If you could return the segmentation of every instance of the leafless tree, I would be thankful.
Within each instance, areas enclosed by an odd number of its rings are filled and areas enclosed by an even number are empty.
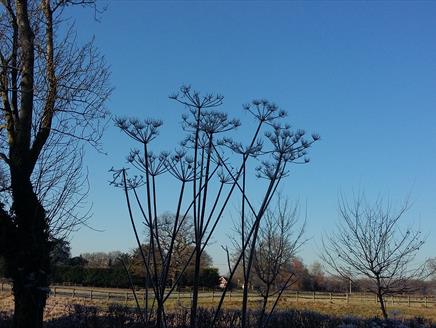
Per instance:
[[[167,212],[160,216],[158,220],[159,237],[161,246],[165,255],[169,253],[170,251],[173,252],[173,260],[170,264],[169,277],[170,281],[175,281],[177,278],[177,274],[183,270],[185,263],[187,263],[193,248],[194,233],[194,229],[189,217],[184,220],[179,219],[180,223],[178,229],[173,241],[173,230],[176,219],[174,215]]]
[[[436,258],[432,258],[431,260],[430,258],[429,264],[429,268],[433,277],[433,279],[436,278],[435,274],[436,272]]]
[[[311,279],[311,290],[316,291],[324,291],[326,290],[325,286],[326,282],[326,279],[321,263],[317,261],[314,261],[309,268],[309,272]]]
[[[135,224],[133,203],[137,205],[149,235],[149,257],[145,252],[141,252],[146,275],[150,280],[157,305],[156,314],[157,327],[166,326],[165,303],[193,258],[194,264],[192,301],[190,318],[192,327],[197,327],[197,317],[199,281],[202,254],[211,239],[225,212],[230,199],[239,191],[241,195],[240,199],[254,219],[241,248],[241,254],[247,253],[247,267],[251,267],[254,259],[254,251],[261,221],[281,180],[288,175],[288,166],[293,163],[309,161],[305,157],[307,150],[319,137],[313,134],[310,140],[304,139],[305,131],[291,131],[290,126],[280,123],[287,114],[275,105],[265,100],[255,100],[243,108],[254,117],[257,126],[249,138],[249,143],[245,148],[225,135],[240,126],[239,120],[228,118],[227,114],[216,110],[223,104],[223,97],[219,95],[203,95],[184,85],[178,93],[169,97],[186,108],[188,113],[182,115],[183,129],[188,135],[181,145],[173,154],[163,153],[156,155],[152,152],[152,141],[157,137],[162,121],[149,119],[144,120],[120,118],[116,119],[116,124],[126,135],[140,143],[140,150],[133,150],[128,159],[129,163],[141,171],[143,179],[127,174],[126,169],[114,170],[114,184],[124,190],[131,222],[139,249],[141,249],[141,241]],[[161,174],[169,174],[179,182],[179,190],[175,207],[175,214],[168,251],[164,251],[160,237],[157,184]],[[194,247],[182,271],[169,288],[167,289],[171,264],[174,260],[174,249],[178,233],[184,220],[191,220],[194,229],[193,240]],[[256,209],[251,202],[245,188],[245,177],[254,174],[248,170],[247,161],[255,156],[262,159],[255,173],[266,182],[260,207]],[[212,324],[213,326],[220,314],[227,288],[225,288],[220,299]],[[243,323],[244,328],[247,309],[247,294],[244,294]],[[242,257],[242,254],[229,276],[231,280]],[[156,269],[159,258],[163,259],[161,272]],[[146,323],[152,312],[145,306]],[[138,191],[145,189],[144,202]]]
[[[426,265],[415,266],[415,258],[420,248],[424,243],[425,239],[420,232],[409,228],[401,230],[401,219],[409,207],[407,201],[399,210],[394,210],[390,203],[380,198],[376,200],[374,204],[369,204],[364,195],[359,193],[351,203],[342,197],[339,202],[339,211],[342,221],[336,232],[328,236],[323,242],[324,251],[322,257],[326,265],[334,272],[351,281],[366,277],[371,282],[369,289],[377,295],[383,317],[388,318],[386,309],[385,296],[394,294],[410,292],[413,287],[411,282],[416,279],[424,279],[427,274]]]
[[[244,107],[261,123],[270,125],[274,128],[264,134],[270,145],[271,149],[264,149],[261,141],[253,139],[249,146],[243,147],[241,143],[230,140],[225,142],[234,152],[243,154],[243,163],[238,173],[242,175],[242,188],[238,185],[242,195],[241,200],[241,208],[248,206],[254,218],[253,222],[247,232],[245,232],[246,220],[244,209],[241,213],[241,236],[243,237],[240,257],[235,264],[237,268],[241,259],[244,273],[244,282],[249,282],[252,270],[257,241],[261,222],[279,185],[283,178],[287,177],[289,173],[288,168],[291,164],[305,164],[309,162],[307,155],[307,149],[321,137],[313,133],[310,140],[305,139],[305,131],[301,130],[293,131],[288,124],[282,125],[275,120],[283,117],[283,112],[279,111],[276,105],[265,101],[254,101]],[[262,161],[260,166],[256,168],[257,173],[256,176],[267,181],[267,187],[260,206],[256,211],[247,197],[245,187],[245,180],[246,168],[245,163],[248,157],[259,157],[259,155],[269,154],[271,159]],[[248,293],[249,283],[244,283],[243,293],[241,326],[245,328],[248,324],[247,320],[248,302]],[[234,275],[230,274],[231,279]]]
[[[95,268],[107,268],[114,264],[123,254],[119,251],[112,251],[110,252],[100,252],[84,253],[80,254],[80,258],[81,256],[86,262],[86,267]]]
[[[7,275],[12,278],[15,302],[14,327],[41,327],[43,311],[48,293],[48,277],[50,270],[50,250],[52,246],[50,240],[54,235],[61,236],[85,219],[76,210],[86,194],[86,189],[82,189],[81,179],[86,179],[81,170],[82,150],[81,141],[97,146],[101,136],[105,115],[104,103],[112,90],[107,83],[109,74],[107,66],[91,41],[79,47],[76,42],[73,26],[68,27],[63,15],[65,6],[79,3],[92,5],[92,1],[46,0],[2,0],[0,15],[0,81],[1,113],[0,152],[2,172],[2,210],[0,214],[0,252],[7,265]]]
[[[175,219],[174,213],[166,212],[158,216],[158,220],[159,242],[161,247],[163,258],[159,252],[155,250],[155,257],[158,262],[158,272],[162,271],[162,264],[170,249],[172,243],[172,259],[168,275],[168,283],[169,287],[177,278],[180,272],[184,270],[186,274],[194,272],[194,262],[191,255],[194,250],[194,230],[189,217],[184,220],[179,219],[180,223],[174,241],[173,238],[173,230]],[[133,256],[134,263],[133,268],[136,274],[146,275],[139,249],[135,249]],[[201,255],[201,270],[212,265],[212,259],[204,250]],[[145,243],[142,247],[144,252],[150,259],[151,266],[156,265],[151,261],[152,257],[149,252],[151,248]],[[146,229],[146,240],[149,240],[148,229]],[[190,264],[185,268],[186,263]]]
[[[253,267],[254,274],[251,282],[262,297],[263,301],[258,324],[259,327],[267,326],[269,316],[266,312],[268,303],[271,298],[276,297],[269,311],[273,312],[282,293],[292,285],[295,281],[294,274],[291,267],[291,261],[296,255],[297,250],[304,242],[303,236],[305,223],[300,226],[298,224],[298,205],[292,206],[280,196],[278,199],[276,208],[268,209],[260,226],[257,244],[255,248]]]

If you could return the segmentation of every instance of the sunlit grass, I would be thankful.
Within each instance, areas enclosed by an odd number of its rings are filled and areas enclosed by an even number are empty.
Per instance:
[[[330,316],[340,317],[372,318],[377,317],[381,318],[381,313],[378,304],[369,302],[353,302],[347,303],[340,300],[316,302],[309,300],[300,300],[297,302],[292,298],[285,297],[278,303],[277,310],[286,310],[288,309],[304,311],[311,311]],[[95,306],[106,310],[110,305],[115,303],[129,307],[136,307],[136,302],[132,299],[117,302],[104,300],[93,300],[80,298],[62,297],[49,297],[47,304],[45,318],[49,319],[61,316],[69,311],[73,304],[78,304],[88,306]],[[387,304],[387,309],[391,318],[400,319],[411,319],[415,317],[422,317],[436,322],[436,305],[432,304],[427,306],[416,304],[410,307],[405,304]],[[179,300],[176,295],[174,299],[169,299],[166,304],[168,310],[172,311],[178,310],[189,309],[190,305],[190,299],[181,297]],[[233,297],[226,296],[224,303],[223,309],[236,310],[241,308],[241,298],[233,296]],[[212,297],[200,297],[200,306],[204,308],[213,308],[218,305],[219,295],[217,294]],[[12,311],[13,307],[13,297],[9,295],[4,294],[0,296],[0,309],[3,311]],[[261,299],[249,301],[250,309],[255,310],[259,309],[261,305]],[[143,300],[139,300],[141,308],[144,304]],[[150,299],[149,306],[153,303]]]

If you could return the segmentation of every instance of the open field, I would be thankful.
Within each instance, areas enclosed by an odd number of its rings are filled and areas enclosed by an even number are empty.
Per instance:
[[[380,317],[380,311],[373,294],[353,294],[349,296],[345,294],[297,292],[287,292],[282,298],[278,305],[278,309],[282,310],[291,309],[312,311],[331,316],[344,317],[354,317],[367,318]],[[130,290],[118,289],[53,286],[51,295],[48,300],[45,316],[46,320],[59,317],[69,312],[74,304],[104,308],[113,303],[135,307],[134,297]],[[387,308],[391,318],[405,319],[419,316],[436,322],[436,303],[434,297],[414,296],[398,296],[388,299]],[[190,294],[187,290],[183,292],[174,292],[173,296],[167,300],[168,309],[188,309],[190,305]],[[203,291],[200,295],[200,305],[205,308],[212,308],[217,305],[221,294],[217,291]],[[224,304],[224,309],[240,309],[242,293],[233,291],[226,296]],[[3,286],[3,292],[0,292],[0,311],[11,311],[13,307],[13,299],[7,287]],[[254,293],[250,298],[250,308],[255,310],[260,307],[261,299]],[[143,293],[139,291],[137,295],[142,306]]]
[[[376,296],[370,293],[339,293],[317,292],[286,291],[282,296],[282,302],[289,303],[319,303],[342,304],[378,304]],[[131,289],[106,288],[73,286],[65,286],[55,285],[51,287],[51,296],[57,297],[59,296],[95,300],[104,300],[110,302],[128,302],[134,300],[134,294]],[[436,296],[432,295],[397,295],[386,297],[386,306],[403,306],[417,308],[435,308],[436,304]],[[202,289],[199,296],[202,303],[209,303],[213,304],[218,301],[221,295],[221,290]],[[182,303],[188,302],[191,298],[191,291],[187,288],[173,291],[168,301]],[[232,301],[236,302],[242,299],[242,290],[232,290],[227,292],[225,300],[227,302]],[[257,302],[261,301],[261,297],[257,293],[253,292],[249,295],[251,302]],[[12,286],[5,284],[0,284],[0,291],[5,293],[10,292]],[[144,290],[137,290],[136,295],[139,300],[144,299]]]

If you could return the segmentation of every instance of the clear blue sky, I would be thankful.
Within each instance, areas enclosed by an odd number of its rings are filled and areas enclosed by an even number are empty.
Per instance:
[[[177,131],[182,109],[166,97],[185,82],[202,91],[222,93],[225,97],[224,111],[243,120],[248,119],[242,112],[241,105],[254,98],[268,98],[289,112],[289,121],[293,126],[320,133],[322,140],[310,151],[311,164],[297,166],[281,189],[284,194],[307,205],[308,222],[307,235],[311,239],[300,253],[306,264],[316,261],[320,237],[338,222],[337,197],[340,192],[348,194],[354,189],[363,189],[371,198],[382,194],[398,204],[410,194],[414,204],[404,222],[416,222],[430,235],[422,253],[424,257],[436,257],[436,55],[436,2],[378,2],[340,1],[336,2],[238,1],[123,1],[109,2],[107,10],[96,23],[90,10],[73,9],[68,12],[76,19],[79,40],[86,40],[95,35],[96,43],[111,66],[114,92],[107,106],[116,115],[159,118],[165,120],[160,145],[167,150],[183,135]],[[122,165],[131,145],[117,129],[109,125],[104,141],[105,156],[88,150],[86,161],[89,171],[94,215],[89,224],[105,232],[97,232],[84,228],[72,236],[72,250],[75,255],[88,251],[128,250],[135,245],[121,193],[108,185],[110,167]],[[221,269],[225,261],[219,245],[227,242],[228,225],[222,227],[209,251]]]

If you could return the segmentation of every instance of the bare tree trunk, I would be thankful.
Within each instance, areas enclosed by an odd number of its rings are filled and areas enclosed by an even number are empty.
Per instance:
[[[48,276],[50,264],[49,255],[49,239],[48,226],[45,212],[33,189],[31,181],[31,175],[41,148],[31,150],[31,133],[34,91],[34,36],[29,19],[27,1],[16,0],[16,18],[19,34],[19,41],[22,52],[22,76],[20,84],[21,100],[21,106],[16,118],[14,134],[10,136],[9,145],[11,187],[12,193],[12,208],[16,237],[14,241],[13,252],[9,252],[5,259],[12,279],[15,302],[13,328],[42,327],[43,313],[47,297],[48,285]]]
[[[13,284],[15,303],[13,326],[15,328],[23,328],[32,327],[39,328],[43,326],[43,314],[47,296],[45,292],[40,290],[37,286],[26,286],[26,283],[22,280],[14,279]]]
[[[30,178],[22,169],[11,169],[13,201],[13,207],[17,231],[16,252],[10,256],[6,258],[9,267],[14,268],[12,273],[13,289],[15,300],[15,307],[13,328],[42,327],[43,313],[48,293],[48,277],[50,266],[49,254],[50,250],[48,227],[45,212],[33,190]]]
[[[380,278],[377,274],[376,278],[377,294],[378,301],[379,299],[380,307],[381,311],[384,319],[387,319],[388,317],[385,306],[385,304],[383,296],[383,290],[381,284]]]
[[[267,284],[265,293],[263,297],[263,303],[261,311],[260,316],[258,323],[258,327],[260,328],[263,327],[265,314],[266,312],[268,301],[270,295],[269,295],[271,284]]]
[[[388,317],[386,309],[384,300],[383,295],[379,287],[377,294],[377,297],[380,303],[380,308],[382,312],[383,318],[385,319],[389,318]]]

